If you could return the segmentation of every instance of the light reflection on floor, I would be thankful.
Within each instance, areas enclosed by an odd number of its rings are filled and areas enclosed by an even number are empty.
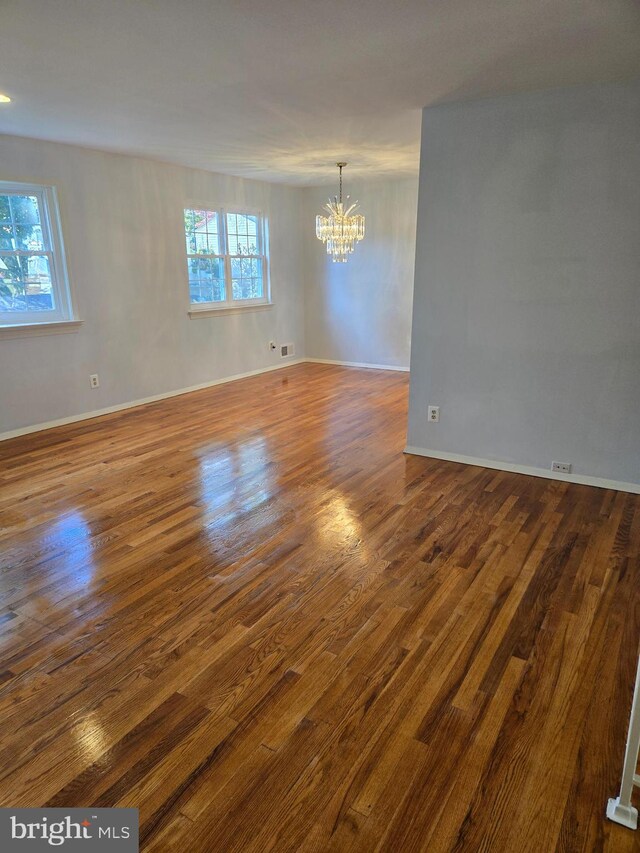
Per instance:
[[[31,579],[36,585],[34,589],[40,590],[40,594],[50,598],[53,602],[57,602],[76,591],[84,591],[94,581],[95,573],[93,533],[83,514],[77,509],[58,516],[40,533],[31,553],[45,565],[53,581],[51,592],[42,591],[41,583],[36,574],[20,571],[20,565],[17,561],[16,570],[10,574],[8,582],[11,587],[18,583],[23,596],[29,595]]]
[[[285,522],[296,510],[295,500],[279,498],[283,490],[279,479],[291,474],[278,465],[278,448],[269,446],[263,435],[254,434],[233,444],[226,444],[202,453],[199,459],[200,500],[203,506],[203,534],[208,538],[212,551],[222,545],[243,540],[255,542],[261,531]],[[357,514],[350,506],[348,496],[339,489],[321,480],[309,484],[301,483],[298,490],[304,493],[304,503],[308,506],[311,490],[317,497],[318,512],[309,520],[308,541],[316,541],[319,547],[339,554],[361,549],[365,559],[361,522]]]
[[[353,547],[361,543],[362,537],[362,528],[358,516],[352,511],[345,496],[336,490],[331,496],[318,520],[318,530],[325,545],[332,546],[339,544],[345,544]]]
[[[74,732],[79,749],[88,762],[92,763],[98,760],[103,753],[107,750],[110,744],[102,726],[96,714],[89,714],[80,718],[74,728]]]
[[[232,445],[226,444],[201,456],[199,461],[200,497],[203,507],[203,525],[206,531],[219,533],[226,528],[246,520],[247,514],[266,504],[273,498],[275,490],[272,458],[264,436],[255,434],[242,441]],[[262,526],[258,516],[252,518],[252,529]],[[272,519],[266,518],[263,523],[269,523]]]

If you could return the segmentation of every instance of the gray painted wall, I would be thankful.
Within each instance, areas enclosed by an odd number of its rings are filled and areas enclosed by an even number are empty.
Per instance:
[[[299,189],[252,181],[81,148],[0,135],[0,180],[27,181],[57,186],[69,272],[83,326],[76,333],[0,340],[0,433],[32,425],[84,413],[282,363],[278,354],[268,352],[268,341],[295,342],[298,356],[304,353],[304,301],[302,250],[297,238],[302,197]],[[183,205],[190,200],[213,204],[244,205],[261,209],[269,218],[273,309],[190,320],[182,214]],[[101,388],[91,391],[88,376],[98,372]]]
[[[640,84],[576,87],[424,109],[413,318],[408,446],[444,454],[458,454],[549,470],[552,460],[572,463],[574,474],[640,484]],[[427,405],[441,406],[440,423],[427,423]]]
[[[349,181],[348,167],[344,174],[345,192],[349,193],[353,201],[357,199],[366,218],[366,234],[346,264],[332,262],[324,246],[315,236],[315,218],[338,185],[304,189],[305,281],[305,304],[306,354],[316,358],[408,368],[410,349],[412,297],[413,289],[418,179]]]

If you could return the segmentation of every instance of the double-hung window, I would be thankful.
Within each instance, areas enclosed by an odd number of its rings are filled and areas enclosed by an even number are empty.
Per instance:
[[[72,308],[67,277],[56,197],[54,188],[28,184],[0,182],[0,327],[21,326],[72,320]]]
[[[266,223],[264,217],[257,213],[222,209],[185,208],[184,220],[190,300],[192,312],[229,308],[249,307],[258,304],[268,304],[270,300]]]

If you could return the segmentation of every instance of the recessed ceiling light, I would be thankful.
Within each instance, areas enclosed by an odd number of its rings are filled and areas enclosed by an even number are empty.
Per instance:
[[[12,99],[8,96],[4,94],[0,93],[0,103],[10,103]]]

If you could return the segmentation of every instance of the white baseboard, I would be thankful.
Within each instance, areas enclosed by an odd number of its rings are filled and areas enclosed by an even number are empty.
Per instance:
[[[411,455],[415,455],[510,472],[579,484],[633,493],[640,494],[640,484],[624,482],[586,475],[574,474],[565,475],[541,468],[453,453],[449,453],[412,446],[407,446],[404,452]]]
[[[306,359],[284,359],[284,363],[266,367],[243,373],[237,374],[184,388],[146,397],[96,410],[8,431],[0,434],[1,441],[44,430],[90,419],[136,407],[165,399],[254,376],[302,363]]]
[[[409,372],[409,367],[370,363],[354,362],[307,357],[303,360],[313,363],[326,364],[351,367],[405,372]]]
[[[283,364],[274,365],[151,396],[124,403],[0,433],[0,441],[102,416],[177,396],[277,370],[306,362],[364,368],[407,372],[410,368],[402,367],[301,357],[297,359],[285,360]],[[407,446],[404,452],[410,454],[538,477],[640,494],[640,484],[630,483],[585,475],[573,474],[565,475],[545,469],[512,463],[454,453],[449,453],[412,446]]]
[[[50,421],[23,427],[0,433],[0,441],[6,440],[60,426],[91,419],[180,395],[226,383],[231,382],[305,362],[323,363],[354,367],[361,367],[390,370],[408,371],[409,368],[361,363],[356,363],[307,358],[303,357],[295,359],[284,359],[283,363],[225,377],[172,391],[166,392],[103,408]]]

